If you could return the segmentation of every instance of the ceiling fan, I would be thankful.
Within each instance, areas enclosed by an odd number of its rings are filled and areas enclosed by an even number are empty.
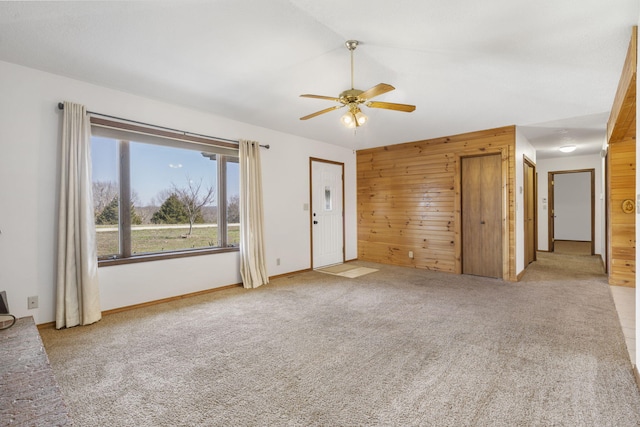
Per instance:
[[[300,118],[300,120],[307,120],[328,112],[348,106],[349,111],[341,117],[341,121],[346,127],[351,128],[359,127],[365,124],[367,120],[367,116],[363,114],[359,106],[363,104],[371,108],[379,108],[405,112],[412,112],[417,108],[413,105],[374,101],[369,100],[375,97],[391,91],[395,89],[392,85],[381,83],[365,91],[354,88],[354,76],[353,78],[354,64],[353,53],[359,43],[357,40],[347,40],[345,45],[351,54],[351,89],[345,90],[337,97],[307,94],[300,95],[300,97],[322,99],[338,102],[341,104],[328,108],[324,109]]]

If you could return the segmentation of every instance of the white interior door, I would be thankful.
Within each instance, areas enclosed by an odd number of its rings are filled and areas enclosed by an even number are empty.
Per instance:
[[[554,240],[583,241],[592,241],[591,231],[592,225],[591,210],[591,172],[574,172],[572,173],[558,173],[554,174],[553,196],[554,206]]]
[[[311,215],[312,227],[312,268],[318,268],[344,262],[343,180],[343,164],[330,163],[322,161],[312,160],[311,165],[312,170],[311,179],[312,197]]]

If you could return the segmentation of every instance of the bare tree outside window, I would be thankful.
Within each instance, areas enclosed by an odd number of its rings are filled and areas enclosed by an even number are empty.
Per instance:
[[[227,208],[227,219],[228,223],[238,224],[240,222],[239,209],[239,195],[234,195],[229,198]]]
[[[94,181],[92,184],[94,209],[94,214],[96,217],[102,213],[105,209],[113,200],[118,198],[119,192],[118,184],[114,181]]]
[[[173,183],[173,193],[175,194],[185,207],[189,223],[188,237],[192,235],[193,225],[198,217],[202,215],[202,208],[212,203],[215,199],[215,187],[211,185],[203,188],[203,181],[202,177],[198,182],[191,180],[187,175],[187,185],[184,187],[179,187]]]

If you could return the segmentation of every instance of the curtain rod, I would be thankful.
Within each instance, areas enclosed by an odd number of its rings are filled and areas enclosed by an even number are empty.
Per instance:
[[[179,133],[186,135],[202,137],[210,139],[239,144],[239,141],[230,139],[215,137],[207,135],[189,132],[172,128],[165,127],[132,120],[114,116],[90,111],[87,111],[88,114],[115,119],[121,121],[142,125],[156,128]],[[58,106],[58,110],[64,110],[64,103],[60,102],[59,101]],[[269,144],[259,146],[267,149],[271,148]]]

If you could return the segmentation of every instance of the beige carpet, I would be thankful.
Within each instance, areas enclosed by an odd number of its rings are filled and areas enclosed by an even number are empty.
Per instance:
[[[576,279],[592,279],[601,278],[602,283],[607,283],[604,273],[604,266],[601,257],[598,255],[589,256],[581,255],[573,255],[543,252],[537,252],[537,261],[528,268],[523,279],[525,281],[531,280],[534,281],[544,280],[553,281],[570,281]]]
[[[52,366],[77,426],[593,426],[640,426],[640,399],[608,286],[595,258],[580,257],[583,262],[574,266],[575,257],[559,258],[554,254],[541,254],[519,283],[358,262],[360,266],[379,269],[376,273],[353,279],[313,272],[284,277],[256,290],[234,289],[108,316],[96,325],[61,331],[43,330],[42,335]]]
[[[576,255],[591,255],[591,242],[577,241],[559,240],[554,241],[554,252],[559,254]]]

